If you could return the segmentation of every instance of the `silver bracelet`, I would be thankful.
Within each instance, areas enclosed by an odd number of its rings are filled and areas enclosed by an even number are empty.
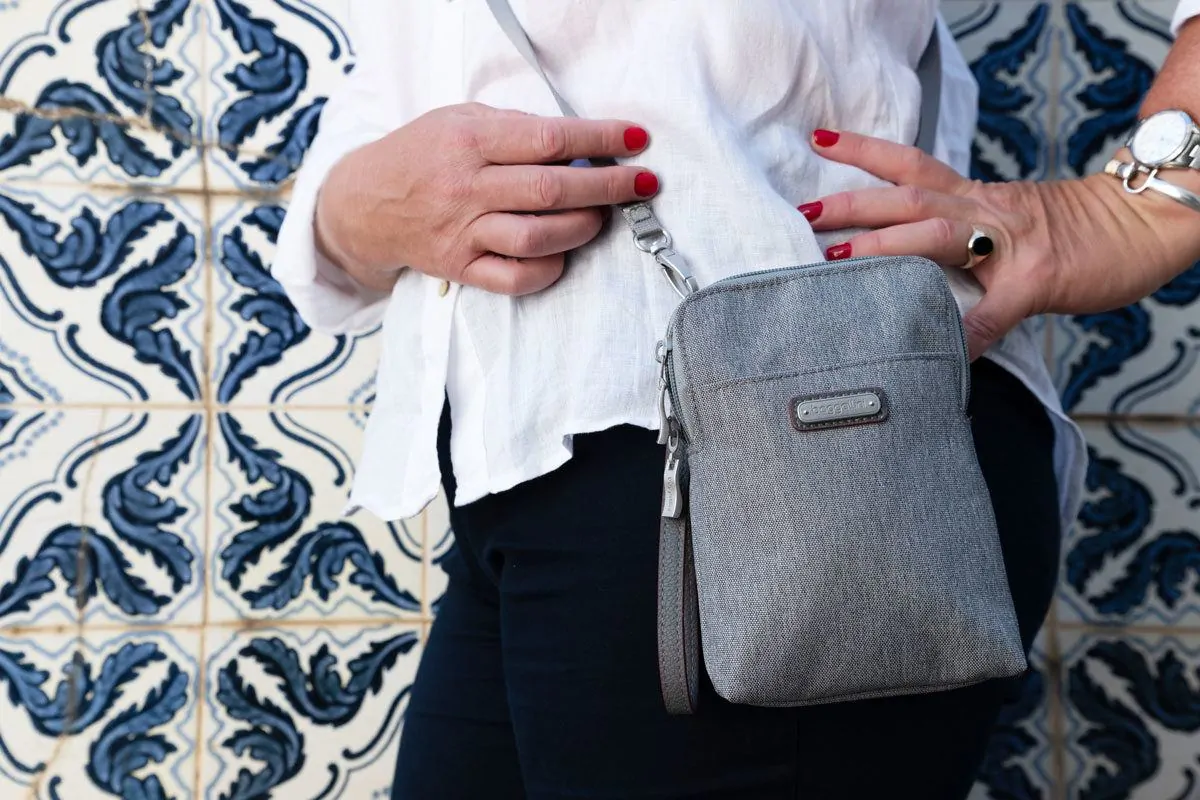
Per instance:
[[[1132,194],[1139,194],[1149,189],[1166,196],[1182,204],[1195,211],[1200,212],[1200,195],[1194,192],[1158,178],[1158,170],[1147,170],[1134,163],[1114,159],[1105,166],[1105,172],[1122,180],[1125,190]],[[1133,181],[1139,176],[1145,177],[1134,186]]]

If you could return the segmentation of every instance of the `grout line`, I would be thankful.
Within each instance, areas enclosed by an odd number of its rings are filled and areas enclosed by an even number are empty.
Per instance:
[[[12,98],[0,96],[0,112],[6,112],[59,122],[80,118],[155,133],[179,142],[187,148],[196,148],[196,141],[189,137],[182,137],[174,130],[157,128],[140,117],[132,117],[114,114],[104,114],[64,108],[41,108]]]
[[[82,188],[93,194],[106,193],[121,195],[136,194],[140,196],[203,197],[285,203],[290,197],[294,182],[293,176],[278,184],[265,184],[261,186],[246,186],[238,188],[225,188],[210,186],[207,190],[196,187],[139,183],[135,181],[128,183],[112,183],[101,181],[86,182],[48,179],[5,178],[5,183],[12,186],[47,187],[73,189],[78,190]],[[206,152],[216,146],[202,143],[188,145],[198,151],[202,165],[208,163]],[[261,155],[255,151],[239,149],[234,157]],[[0,104],[7,102],[0,97]],[[143,127],[138,124],[129,127]],[[126,124],[124,119],[119,124]]]
[[[203,533],[200,557],[201,591],[201,616],[198,633],[198,651],[196,685],[196,717],[193,747],[194,757],[194,771],[193,792],[198,794],[202,785],[205,756],[204,741],[204,712],[207,702],[207,680],[208,631],[212,628],[210,620],[210,590],[211,574],[209,570],[209,554],[212,543],[212,484],[214,453],[214,415],[212,409],[206,409],[205,446],[204,497],[202,529]]]
[[[1060,106],[1062,84],[1063,40],[1063,30],[1051,21],[1050,30],[1052,34],[1050,41],[1050,81],[1048,103],[1047,127],[1050,137],[1050,146],[1047,153],[1046,173],[1042,180],[1054,180],[1058,177],[1059,163],[1059,140]],[[1054,5],[1058,8],[1056,16],[1061,18],[1065,4],[1062,0],[1055,0]]]
[[[430,540],[429,533],[428,506],[421,513],[421,532],[422,560],[420,584],[421,588],[421,602],[422,616],[426,618],[432,617],[431,602],[428,589],[429,581],[429,573],[431,566]]]
[[[291,178],[282,183],[246,188],[218,188],[211,185],[210,176],[206,175],[208,159],[204,157],[200,159],[202,171],[202,181],[207,187],[184,187],[157,185],[136,185],[100,182],[86,183],[86,188],[127,195],[132,190],[149,195],[159,196],[204,197],[242,199],[248,198],[259,201],[284,200],[290,191],[293,182]],[[201,144],[196,147],[203,157],[205,150],[215,149],[215,145]],[[256,154],[238,150],[238,156]],[[79,187],[77,183],[65,182],[64,186]]]
[[[203,161],[209,150],[227,151],[217,142],[207,142],[197,136],[183,135],[173,129],[157,127],[150,119],[150,105],[149,98],[143,114],[133,116],[83,111],[74,108],[40,107],[12,97],[0,95],[0,112],[60,122],[76,119],[86,119],[96,122],[113,124],[128,128],[157,134],[180,143],[186,148],[199,151]],[[257,196],[261,194],[277,194],[289,192],[295,179],[293,174],[283,182],[259,189],[254,188],[232,189],[210,189],[212,196]],[[270,156],[266,151],[252,147],[238,146],[230,157],[234,159],[244,156],[264,158]],[[82,185],[92,188],[113,188],[127,192],[133,184],[86,183]],[[181,187],[168,187],[171,194],[199,194],[200,190]],[[13,181],[33,183],[56,183],[52,181]],[[64,182],[63,185],[79,187],[79,183]]]
[[[1082,412],[1069,415],[1074,421],[1088,423],[1113,422],[1125,422],[1149,424],[1176,424],[1193,425],[1200,424],[1200,415],[1178,414],[1118,414]]]
[[[74,625],[62,625],[62,633],[74,632],[74,644],[72,654],[82,654],[85,643],[84,634],[86,605],[81,599],[86,596],[85,576],[93,574],[87,563],[89,524],[89,512],[88,495],[94,481],[96,466],[99,456],[98,450],[91,455],[80,485],[80,519],[79,524],[81,535],[76,556],[75,608],[76,616]],[[74,671],[64,671],[62,680],[67,681],[66,704],[64,711],[65,723],[62,731],[56,739],[51,754],[29,785],[28,800],[37,800],[44,780],[58,759],[72,734],[71,729],[77,719],[80,703],[79,690]],[[97,445],[105,429],[107,412],[102,409],[92,443],[93,447]]]
[[[142,85],[145,103],[141,118],[146,125],[152,128],[152,91],[153,59],[148,49],[151,42],[152,30],[149,17],[144,7],[142,0],[136,0],[136,13],[143,30],[143,40],[139,49],[145,70]]]
[[[207,663],[210,631],[217,632],[211,621],[210,590],[213,577],[209,570],[209,553],[214,546],[212,524],[214,466],[216,459],[217,410],[214,401],[215,388],[210,378],[213,359],[213,323],[214,276],[211,256],[213,245],[212,207],[213,203],[208,147],[198,150],[204,222],[202,264],[204,272],[204,300],[203,347],[200,359],[203,378],[201,397],[204,407],[206,429],[203,540],[203,570],[197,687],[196,725],[194,739],[194,770],[193,791],[197,797],[202,792],[204,767],[209,753],[205,744],[204,714],[208,698]],[[200,39],[201,111],[197,114],[196,127],[198,138],[203,139],[207,124],[205,113],[208,109],[208,81],[203,79],[208,72],[208,15],[199,9],[198,26],[203,30]]]
[[[203,198],[202,206],[203,230],[201,261],[201,268],[204,272],[204,307],[202,342],[200,357],[201,371],[203,378],[201,389],[201,401],[206,411],[212,412],[216,407],[214,396],[215,390],[213,378],[214,315],[213,311],[214,289],[214,267],[212,256],[214,245],[212,198],[209,192],[209,178],[207,159],[202,159],[200,169]]]
[[[1051,775],[1052,779],[1051,796],[1057,800],[1064,800],[1066,788],[1066,755],[1064,677],[1059,635],[1060,625],[1058,617],[1058,603],[1056,598],[1051,604],[1046,623],[1047,627],[1047,642],[1046,667],[1049,674],[1047,684],[1047,714],[1049,722],[1049,744],[1051,755]]]
[[[128,127],[149,130],[154,130],[153,126],[148,125],[140,117],[130,117],[114,114],[104,114],[93,112],[86,112],[71,108],[44,108],[30,105],[25,102],[8,97],[0,96],[0,112],[6,112],[59,122],[79,118],[88,119],[94,121],[111,123]]]
[[[302,411],[346,411],[369,412],[373,406],[367,404],[305,403],[298,402],[282,404],[256,403],[218,403],[207,400],[196,402],[128,402],[116,403],[94,402],[72,402],[50,403],[20,401],[0,404],[2,408],[22,410],[101,410],[146,411],[153,410],[202,412],[211,404],[211,408],[222,413],[255,412],[284,413]],[[1082,412],[1068,415],[1075,421],[1082,423],[1111,423],[1118,422],[1139,424],[1200,425],[1200,415],[1182,414],[1121,414]],[[205,324],[205,336],[212,337],[212,322],[208,319]],[[212,390],[207,383],[203,390],[206,394]],[[206,286],[206,291],[211,291],[211,287]]]
[[[1130,634],[1137,635],[1164,636],[1200,636],[1200,625],[1166,624],[1158,625],[1136,624],[1131,625],[1123,624],[1103,624],[1073,621],[1059,623],[1060,630],[1096,635],[1110,636]]]
[[[299,411],[347,411],[370,412],[371,405],[302,403],[274,404],[226,404],[212,403],[210,407],[204,401],[194,402],[166,403],[157,402],[119,403],[46,403],[26,402],[0,403],[0,408],[22,410],[113,410],[138,412],[153,411],[178,411],[196,413],[201,413],[210,408],[221,413],[260,412],[285,413]]]
[[[139,625],[126,622],[111,622],[85,623],[84,628],[88,634],[198,632],[205,628],[237,632],[265,630],[281,628],[357,628],[390,625],[413,627],[432,622],[431,618],[422,615],[406,616],[357,617],[353,618],[255,619],[210,620],[206,622],[158,622]],[[8,638],[59,635],[75,630],[75,626],[65,623],[54,625],[31,625],[0,627],[0,637]]]
[[[1056,596],[1051,602],[1046,621],[1046,668],[1049,673],[1046,691],[1047,713],[1049,724],[1051,781],[1050,794],[1054,800],[1066,800],[1066,757],[1064,679],[1059,635],[1060,627],[1058,600]],[[1063,52],[1062,47],[1062,29],[1052,22],[1050,28],[1050,66],[1047,129],[1050,138],[1044,179],[1055,179],[1059,168],[1059,134]],[[1055,317],[1047,314],[1044,341],[1046,363],[1053,374],[1055,353],[1054,346]],[[1064,0],[1054,0],[1055,14],[1061,18]]]

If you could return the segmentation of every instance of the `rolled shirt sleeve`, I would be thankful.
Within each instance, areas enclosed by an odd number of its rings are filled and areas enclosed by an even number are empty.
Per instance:
[[[331,168],[346,154],[389,133],[395,126],[395,98],[385,96],[385,89],[395,81],[384,80],[387,64],[387,44],[378,33],[388,26],[370,28],[371,20],[364,18],[354,28],[358,59],[355,68],[332,94],[323,111],[318,132],[295,179],[271,270],[304,321],[313,329],[332,334],[366,331],[380,322],[390,294],[366,288],[317,250],[313,225],[318,193]]]
[[[1200,16],[1200,0],[1181,0],[1177,8],[1172,24],[1172,32],[1177,34],[1184,23],[1195,17]]]

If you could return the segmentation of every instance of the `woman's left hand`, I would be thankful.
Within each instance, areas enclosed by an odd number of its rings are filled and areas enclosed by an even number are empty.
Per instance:
[[[948,267],[969,267],[968,243],[977,229],[993,239],[994,252],[971,267],[985,291],[984,299],[963,318],[971,354],[975,358],[1028,316],[1044,313],[1089,313],[1119,307],[1143,298],[1200,259],[1200,215],[1163,197],[1126,194],[1118,179],[1102,174],[1082,179],[1053,182],[985,183],[969,180],[919,149],[856,134],[817,131],[813,138],[818,155],[859,168],[895,185],[835,194],[798,207],[816,230],[873,229],[828,249],[831,261],[857,256],[920,255]]]

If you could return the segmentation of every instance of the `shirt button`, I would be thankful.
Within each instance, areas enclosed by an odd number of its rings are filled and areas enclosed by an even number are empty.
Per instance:
[[[439,297],[445,297],[449,293],[451,286],[450,282],[447,280],[443,280],[440,285],[438,289]]]

